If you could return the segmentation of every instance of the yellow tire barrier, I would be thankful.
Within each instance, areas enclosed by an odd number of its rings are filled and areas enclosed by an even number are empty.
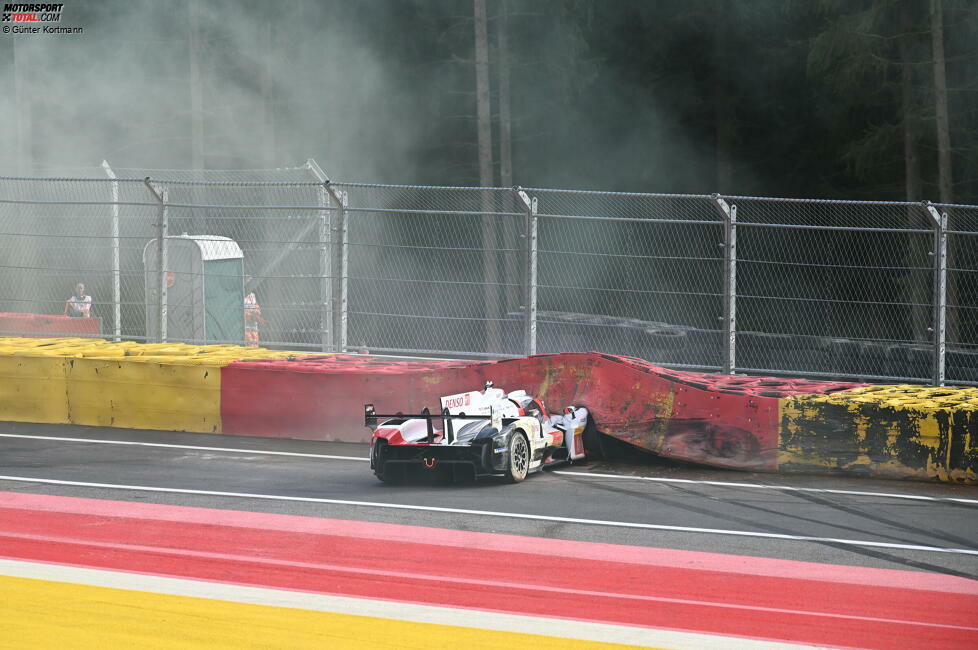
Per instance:
[[[221,429],[220,366],[214,363],[167,359],[157,362],[158,357],[144,357],[143,360],[82,358],[68,359],[69,366],[67,386],[70,423],[142,429],[152,429],[219,433]]]
[[[282,358],[296,353],[228,345],[147,344],[81,338],[43,339],[33,338],[0,338],[0,420],[55,423],[214,433],[221,433],[221,368],[235,360]]]
[[[800,395],[781,400],[781,448],[778,466],[784,470],[823,471],[828,470],[903,478],[918,478],[975,483],[978,479],[978,388],[932,387],[909,385],[880,385],[821,395]]]
[[[24,422],[59,423],[68,423],[67,381],[65,359],[59,356],[8,356],[0,352],[0,419]]]

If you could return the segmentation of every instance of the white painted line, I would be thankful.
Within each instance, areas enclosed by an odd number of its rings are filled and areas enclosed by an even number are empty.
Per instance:
[[[87,482],[0,475],[0,481],[22,482],[106,489],[198,495],[252,499],[314,503],[402,510],[407,510],[556,522],[564,523],[665,531],[725,535],[812,542],[930,552],[972,555],[978,556],[978,549],[936,547],[932,546],[785,534],[763,532],[705,528],[578,518],[440,507],[320,498],[217,491]]]
[[[786,486],[748,483],[636,476],[590,472],[571,472],[554,469],[551,473],[582,478],[604,478],[669,483],[693,484],[726,487],[820,493],[939,502],[954,502],[978,506],[978,499],[972,499],[860,491]],[[164,448],[197,450],[258,455],[269,455],[363,462],[369,462],[369,457],[317,454],[250,449],[199,446],[112,440],[31,435],[21,434],[0,434],[0,437],[100,444],[140,446]]]
[[[668,483],[709,485],[713,486],[790,491],[862,496],[939,502],[950,501],[968,504],[978,504],[978,500],[970,499],[903,494],[819,488],[807,488],[791,486],[718,481],[636,476],[626,475],[585,472],[571,472],[554,469],[552,473],[557,474],[582,478],[597,478],[633,480]]]
[[[333,455],[316,454],[248,449],[185,445],[96,439],[44,436],[37,436],[21,434],[0,434],[0,437],[11,438],[21,438],[41,440],[50,440],[67,442],[138,446],[224,452],[259,455],[270,455],[313,458],[335,460],[344,460],[369,462],[369,458]]]
[[[754,648],[767,650],[808,647],[786,643],[661,629],[534,616],[395,601],[332,595],[177,578],[44,563],[0,559],[0,575],[116,589],[133,590],[151,593],[298,609],[395,620],[539,635],[599,642],[688,649]]]

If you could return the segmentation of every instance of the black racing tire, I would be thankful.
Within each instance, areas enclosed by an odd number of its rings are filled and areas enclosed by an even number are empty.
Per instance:
[[[606,434],[598,433],[599,458],[608,461],[622,461],[627,459],[630,453],[634,453],[635,447],[619,439]]]
[[[526,436],[521,430],[514,433],[510,439],[508,447],[509,451],[509,467],[506,477],[509,482],[516,483],[523,481],[528,476],[531,452],[528,440]]]
[[[386,441],[378,439],[374,443],[371,450],[371,464],[374,473],[378,480],[386,483],[383,470],[383,459],[384,451],[383,447],[388,444]]]
[[[588,460],[599,460],[604,458],[603,453],[602,441],[603,435],[597,429],[595,425],[593,416],[589,414],[582,435],[585,453]]]

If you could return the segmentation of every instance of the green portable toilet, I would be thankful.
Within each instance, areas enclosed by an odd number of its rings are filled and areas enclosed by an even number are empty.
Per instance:
[[[207,235],[184,235],[166,237],[166,304],[167,308],[166,331],[163,340],[196,343],[241,343],[244,339],[244,322],[243,253],[235,241],[227,237]],[[146,330],[148,341],[160,341],[159,295],[160,285],[157,239],[153,239],[144,248],[143,257],[145,273],[146,317]]]

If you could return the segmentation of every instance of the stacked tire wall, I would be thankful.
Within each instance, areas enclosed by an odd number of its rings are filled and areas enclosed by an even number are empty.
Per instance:
[[[148,345],[75,339],[0,339],[0,420],[59,423],[355,442],[367,442],[370,433],[363,425],[363,404],[372,402],[380,412],[411,412],[438,407],[440,396],[480,388],[487,379],[507,390],[522,389],[542,397],[554,411],[570,404],[588,406],[601,433],[672,459],[743,470],[825,472],[974,483],[978,477],[978,388],[934,388],[915,386],[869,386],[861,384],[672,371],[635,358],[596,353],[547,354],[492,362],[392,360],[356,355],[305,355],[231,346]]]
[[[884,385],[863,387],[840,393],[820,395],[798,395],[785,399],[782,407],[780,467],[784,470],[799,469],[812,471],[825,470],[933,478],[974,483],[978,466],[978,388],[939,388],[908,385]]]

